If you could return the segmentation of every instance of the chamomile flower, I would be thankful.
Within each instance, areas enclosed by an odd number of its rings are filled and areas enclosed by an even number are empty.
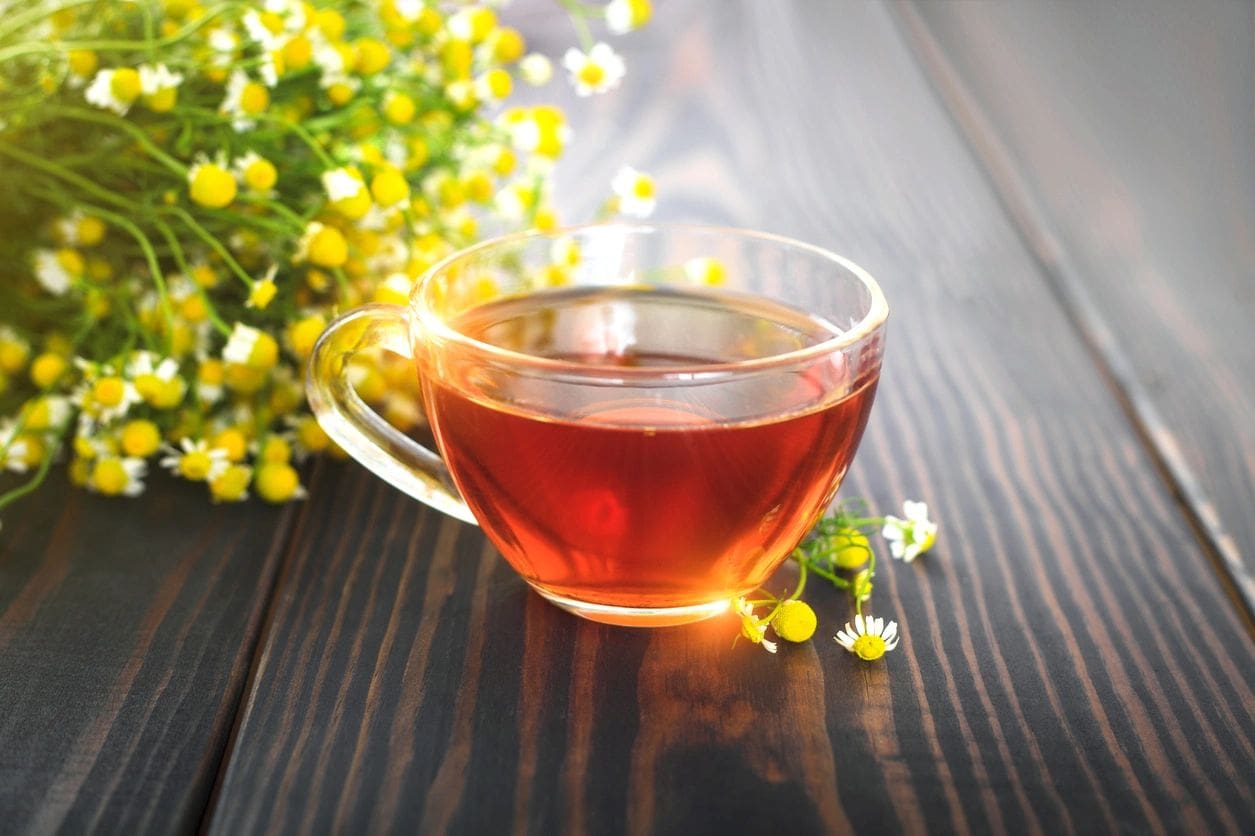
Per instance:
[[[564,148],[571,140],[572,134],[561,111],[554,107],[543,105],[524,110],[513,110],[503,115],[502,123],[510,135],[512,143],[519,150],[552,159],[558,157]]]
[[[223,101],[218,108],[220,113],[233,118],[232,125],[237,132],[247,131],[255,125],[255,117],[267,109],[270,102],[270,95],[264,83],[253,81],[243,70],[236,69],[229,77]]]
[[[48,394],[36,398],[28,402],[23,408],[22,413],[24,429],[30,431],[42,431],[61,427],[67,422],[73,410],[70,397]]]
[[[170,70],[164,63],[153,65],[142,65],[138,68],[141,92],[148,107],[155,112],[167,112],[173,108],[177,100],[178,89],[184,79],[183,75]]]
[[[242,23],[247,34],[250,39],[260,45],[263,50],[268,52],[280,48],[283,40],[284,30],[281,19],[277,21],[273,12],[266,11],[250,10],[242,17]]]
[[[275,277],[277,273],[277,265],[272,265],[261,279],[254,281],[251,286],[248,298],[246,302],[246,307],[259,310],[264,309],[270,304],[277,292]]]
[[[605,92],[618,86],[625,73],[625,65],[623,60],[606,42],[597,42],[586,54],[575,48],[568,49],[563,58],[563,65],[567,70],[577,95],[584,96]]]
[[[899,639],[897,622],[891,621],[886,623],[884,619],[856,614],[853,629],[849,623],[833,638],[843,647],[866,661],[872,661],[880,658],[887,652],[897,647]]]
[[[905,519],[886,514],[882,535],[889,543],[892,556],[905,562],[911,562],[920,554],[926,552],[934,545],[938,529],[937,524],[928,519],[928,509],[926,503],[907,500],[903,506]]]
[[[26,458],[28,453],[26,441],[18,435],[16,421],[6,420],[0,423],[0,469],[6,469],[14,472],[25,473],[28,469]]]
[[[34,268],[34,275],[39,284],[49,293],[56,296],[64,295],[76,281],[81,278],[85,269],[85,263],[81,256],[73,249],[52,250],[42,249],[35,251]]]
[[[796,599],[789,599],[781,602],[778,610],[771,623],[774,631],[780,638],[797,643],[805,642],[813,636],[817,626],[817,618],[813,609],[804,601]]]
[[[367,188],[361,179],[345,168],[338,168],[325,171],[321,176],[321,181],[329,199],[332,203],[355,198]]]
[[[273,368],[278,358],[278,344],[270,334],[237,321],[222,352],[222,357],[225,362],[242,366],[250,366],[257,369],[268,369]]]
[[[213,481],[229,467],[228,451],[221,448],[211,448],[207,440],[199,439],[183,438],[180,443],[181,450],[170,446],[164,448],[167,454],[161,461],[161,465],[175,474],[191,481]]]
[[[322,267],[332,268],[342,266],[348,258],[348,244],[343,234],[337,228],[313,220],[307,225],[305,233],[299,241],[296,252],[293,257],[294,262],[307,262]]]
[[[126,366],[126,374],[133,381],[136,390],[146,403],[158,409],[170,409],[180,404],[186,392],[186,384],[179,374],[179,361],[170,357],[163,358],[151,352],[141,350],[133,352]]]
[[[87,102],[100,108],[109,110],[119,115],[125,115],[141,94],[142,90],[140,75],[136,69],[124,67],[115,69],[107,69],[98,71],[84,92],[84,96]]]
[[[115,371],[112,367],[87,364],[85,371],[85,379],[75,392],[75,399],[84,415],[99,423],[106,424],[115,421],[128,413],[131,407],[144,401],[133,382]]]
[[[530,85],[538,87],[543,86],[551,81],[553,74],[553,66],[549,58],[539,53],[530,53],[519,61],[518,70],[523,80]]]
[[[612,0],[605,6],[604,13],[607,27],[613,34],[622,35],[644,26],[652,16],[652,6],[649,0]]]
[[[188,185],[190,199],[196,204],[211,208],[224,208],[234,201],[238,193],[238,186],[234,176],[221,156],[212,161],[203,155],[199,155],[188,172]]]
[[[253,151],[249,151],[233,161],[232,168],[237,177],[242,181],[249,190],[258,194],[269,195],[277,180],[277,169],[273,163]]]
[[[652,177],[629,166],[624,166],[616,174],[611,182],[611,187],[618,200],[619,211],[625,215],[638,218],[644,218],[652,214],[656,204],[656,188]]]
[[[734,601],[734,608],[741,620],[741,635],[753,643],[761,645],[768,653],[777,653],[776,643],[765,638],[765,632],[769,624],[767,620],[758,618],[754,613],[754,607],[742,596]]]
[[[114,455],[102,455],[95,459],[87,483],[89,489],[107,496],[125,495],[131,498],[142,493],[145,487],[143,481],[147,473],[147,464],[143,459],[132,457],[121,457]]]
[[[285,461],[266,461],[255,471],[254,486],[260,498],[273,503],[280,503],[295,499],[304,499],[307,495],[306,489],[300,484],[298,472]]]
[[[206,358],[200,362],[196,376],[196,397],[202,404],[214,404],[222,398],[223,394],[224,368],[223,362],[215,358]]]
[[[100,243],[104,237],[106,229],[104,222],[97,217],[85,214],[82,210],[76,209],[55,222],[55,230],[59,239],[68,246],[75,247],[90,247]]]

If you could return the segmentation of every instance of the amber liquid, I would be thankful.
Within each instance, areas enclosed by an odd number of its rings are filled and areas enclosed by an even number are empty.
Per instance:
[[[443,455],[480,525],[516,570],[544,592],[588,603],[631,608],[667,608],[699,605],[742,594],[762,584],[817,520],[837,490],[863,432],[876,388],[876,377],[841,382],[839,368],[769,373],[742,384],[711,383],[652,389],[622,385],[578,386],[490,372],[443,358],[439,371],[419,354],[429,417]],[[483,305],[453,323],[461,333],[535,356],[569,359],[605,367],[609,377],[623,367],[672,367],[766,356],[832,337],[832,326],[790,308],[746,297],[655,290],[578,288]]]

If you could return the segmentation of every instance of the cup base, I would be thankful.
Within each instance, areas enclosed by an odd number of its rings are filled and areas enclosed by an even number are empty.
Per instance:
[[[726,612],[730,607],[730,601],[724,599],[702,604],[674,607],[645,608],[641,607],[624,607],[590,603],[554,594],[533,585],[533,589],[546,600],[567,611],[591,621],[620,626],[639,627],[660,627],[680,625],[701,621]]]

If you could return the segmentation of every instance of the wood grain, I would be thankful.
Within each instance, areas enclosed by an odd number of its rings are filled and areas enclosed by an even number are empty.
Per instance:
[[[210,510],[201,489],[160,476],[149,477],[149,494],[138,500],[112,500],[85,494],[55,475],[43,489],[8,512],[0,539],[0,833],[107,832],[145,833],[195,830],[202,816],[237,707],[291,513],[254,505]]]
[[[1204,0],[1193,4],[1116,2],[1092,9],[1037,3],[899,5],[908,34],[942,96],[984,165],[1005,205],[1084,335],[1126,396],[1131,414],[1250,609],[1255,610],[1255,485],[1255,342],[1255,139],[1255,4]]]
[[[851,613],[834,590],[816,590],[819,638],[772,656],[733,640],[732,620],[644,633],[581,622],[538,601],[474,530],[425,510],[353,467],[329,469],[318,477],[295,538],[208,825],[210,833],[365,832],[545,833],[834,832],[1253,832],[1255,821],[1255,648],[1193,529],[1113,389],[882,5],[860,3],[664,3],[652,28],[621,41],[631,69],[620,92],[584,102],[566,169],[568,219],[590,210],[616,168],[626,161],[658,174],[662,217],[753,225],[811,240],[849,255],[880,277],[894,310],[880,399],[845,491],[887,510],[906,496],[927,499],[944,525],[938,550],[913,564],[884,567],[874,610],[903,624],[903,644],[881,664],[863,665],[829,639]],[[569,40],[555,22],[540,20],[534,42],[552,47]]]

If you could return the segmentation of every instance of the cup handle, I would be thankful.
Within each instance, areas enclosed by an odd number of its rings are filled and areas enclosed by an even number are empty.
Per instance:
[[[375,304],[356,309],[335,319],[319,338],[312,352],[305,382],[307,397],[313,413],[326,433],[355,459],[393,486],[435,509],[468,523],[478,524],[460,494],[445,463],[440,456],[417,443],[389,424],[366,405],[350,384],[347,375],[349,358],[361,350],[378,347],[411,359],[406,309],[395,305]]]

